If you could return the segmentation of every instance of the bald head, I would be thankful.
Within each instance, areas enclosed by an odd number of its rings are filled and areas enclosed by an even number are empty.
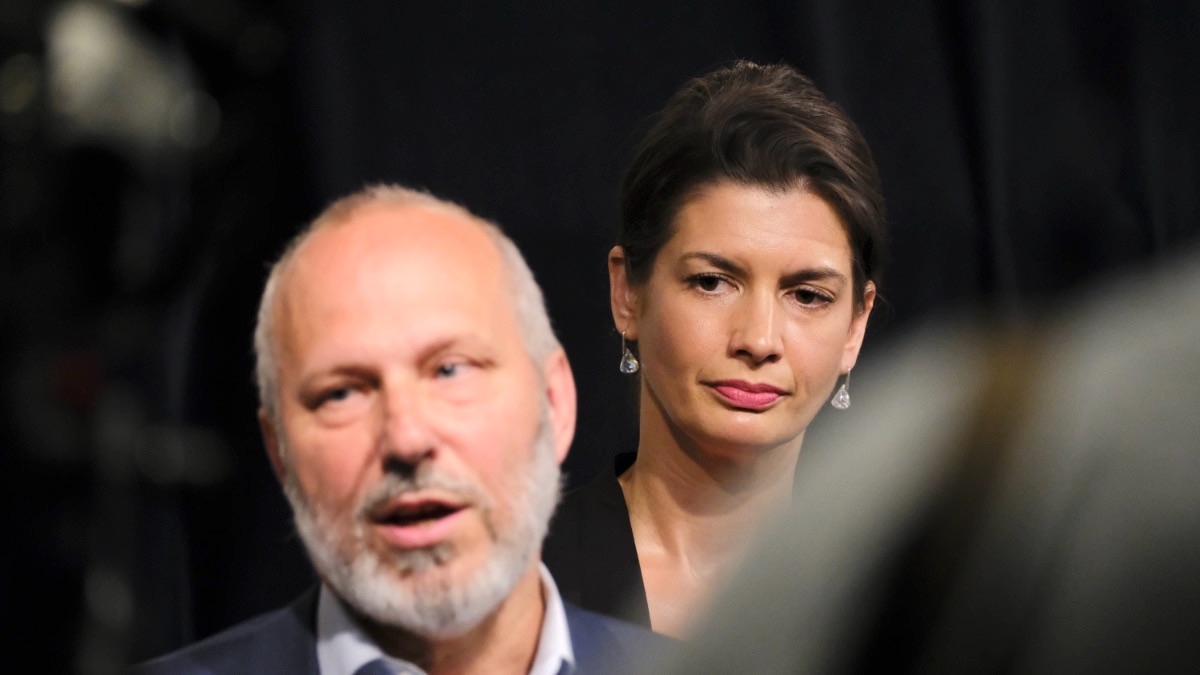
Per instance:
[[[304,290],[292,287],[298,269],[324,267],[332,262],[325,245],[336,244],[335,232],[354,227],[356,236],[343,242],[336,252],[339,260],[351,262],[332,278],[332,283],[345,284],[344,293],[374,294],[375,289],[352,285],[349,272],[371,259],[384,266],[388,262],[382,259],[398,243],[417,251],[426,250],[470,256],[470,263],[490,266],[505,295],[529,356],[538,367],[560,346],[551,327],[540,288],[515,244],[494,225],[456,204],[438,199],[427,193],[396,186],[372,186],[332,204],[288,244],[279,260],[272,267],[260,302],[254,339],[257,382],[262,410],[272,421],[279,418],[279,326],[289,310],[305,302]],[[443,269],[429,269],[429,284],[455,283],[453,278]],[[405,265],[421,260],[419,256],[409,256]]]
[[[516,248],[497,228],[459,207],[400,187],[371,188],[334,204],[290,244],[272,270],[260,306],[256,340],[264,445],[294,511],[298,531],[323,582],[372,626],[376,640],[400,636],[391,646],[403,652],[413,634],[431,642],[461,636],[491,614],[540,606],[538,551],[556,501],[559,471],[574,433],[575,389],[568,362],[551,331],[539,290]]]

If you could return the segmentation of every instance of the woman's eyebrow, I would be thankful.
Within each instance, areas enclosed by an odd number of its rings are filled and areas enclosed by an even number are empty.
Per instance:
[[[795,271],[784,275],[781,281],[781,286],[790,286],[806,282],[821,280],[832,280],[844,284],[847,279],[846,275],[831,266],[816,266]],[[743,275],[748,274],[746,268],[730,259],[715,253],[701,251],[685,253],[681,256],[680,261],[701,260],[725,272],[736,275]]]
[[[722,271],[737,275],[745,274],[745,268],[733,261],[725,257],[718,254],[707,252],[690,252],[682,255],[680,259],[683,262],[694,260],[701,260],[710,264]]]
[[[831,267],[822,266],[818,267],[807,268],[790,273],[784,276],[781,280],[781,286],[790,286],[806,282],[817,281],[832,280],[842,284],[846,283],[847,278],[843,273]]]

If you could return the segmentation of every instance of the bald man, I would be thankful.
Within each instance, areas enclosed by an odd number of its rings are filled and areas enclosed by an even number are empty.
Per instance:
[[[539,551],[559,494],[559,468],[575,432],[575,387],[568,361],[551,328],[540,290],[515,245],[494,226],[451,204],[409,189],[380,185],[338,201],[295,239],[272,269],[262,297],[255,336],[261,424],[267,452],[294,511],[296,525],[322,584],[291,605],[142,666],[145,673],[515,673],[627,672],[666,642],[652,633],[563,604]]]

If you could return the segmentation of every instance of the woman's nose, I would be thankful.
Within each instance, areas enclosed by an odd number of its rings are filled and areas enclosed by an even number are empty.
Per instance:
[[[782,331],[780,309],[774,297],[763,293],[744,296],[740,308],[733,318],[734,324],[731,331],[729,346],[732,356],[745,358],[756,364],[778,361],[782,353]]]

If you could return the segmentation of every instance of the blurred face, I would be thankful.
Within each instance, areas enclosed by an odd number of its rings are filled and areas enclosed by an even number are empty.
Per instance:
[[[873,285],[867,285],[864,311],[855,313],[849,242],[835,212],[821,199],[797,188],[783,192],[723,181],[709,187],[684,205],[674,222],[674,234],[658,254],[646,283],[632,288],[625,278],[623,254],[618,246],[610,255],[614,318],[629,339],[637,340],[641,363],[643,428],[660,428],[685,445],[718,453],[799,445],[806,427],[829,397],[839,376],[854,366],[874,296]]]
[[[263,422],[268,446],[294,508],[299,530],[322,578],[352,607],[373,620],[431,637],[461,634],[492,612],[533,565],[557,497],[558,468],[573,429],[573,387],[565,407],[567,366],[559,351],[545,368],[532,362],[523,344],[500,257],[480,226],[462,217],[419,206],[374,205],[359,210],[346,222],[319,230],[301,247],[282,280],[275,312],[281,429]]]

